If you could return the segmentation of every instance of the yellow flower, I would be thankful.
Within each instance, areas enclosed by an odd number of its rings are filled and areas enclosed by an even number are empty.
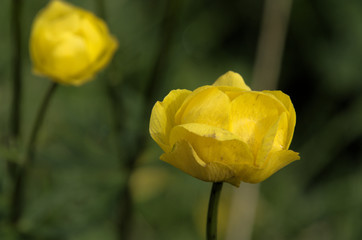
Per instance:
[[[192,92],[188,90],[173,90],[166,96],[162,102],[157,102],[153,108],[150,123],[150,135],[165,152],[161,157],[161,159],[189,174],[204,181],[217,182],[224,181],[239,187],[240,182],[258,183],[264,180],[283,167],[300,158],[298,153],[288,150],[293,136],[296,119],[295,111],[289,96],[279,91],[251,91],[239,74],[230,71],[223,75],[211,86],[205,86],[198,88]]]
[[[33,69],[35,73],[49,77],[53,80],[60,83],[72,85],[80,85],[88,81],[100,70],[106,66],[111,59],[118,45],[116,39],[110,35],[108,28],[104,21],[87,11],[59,0],[53,0],[43,9],[37,15],[33,23],[30,41],[30,53],[33,64]]]

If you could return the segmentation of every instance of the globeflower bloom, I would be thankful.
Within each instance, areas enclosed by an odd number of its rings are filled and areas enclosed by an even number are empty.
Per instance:
[[[53,0],[43,9],[38,14],[33,22],[30,40],[30,54],[33,64],[33,69],[35,73],[46,76],[59,83],[70,85],[80,85],[90,80],[95,74],[109,63],[118,45],[116,39],[110,34],[105,22],[94,15],[92,13],[59,0]]]
[[[252,91],[245,83],[243,79],[239,74],[229,71],[216,80],[213,85],[200,87],[193,91],[185,90],[173,90],[160,102],[156,102],[152,111],[149,130],[152,137],[165,153],[161,156],[162,160],[199,179],[211,182],[227,182],[238,187],[240,182],[257,183],[264,180],[283,167],[300,158],[298,153],[288,149],[293,136],[296,120],[295,110],[289,96],[279,91]]]

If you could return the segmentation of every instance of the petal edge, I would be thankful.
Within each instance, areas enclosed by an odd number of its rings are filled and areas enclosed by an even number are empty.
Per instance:
[[[246,85],[244,80],[241,75],[237,73],[232,71],[228,71],[228,72],[219,77],[214,83],[213,86],[226,86],[237,87],[241,89],[249,91],[251,90],[249,86]]]

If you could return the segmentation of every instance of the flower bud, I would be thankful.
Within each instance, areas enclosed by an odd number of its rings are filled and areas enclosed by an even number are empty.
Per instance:
[[[109,63],[118,45],[116,39],[110,34],[105,22],[97,17],[92,13],[59,0],[53,0],[43,9],[38,14],[33,22],[30,40],[30,54],[33,64],[33,70],[37,74],[46,76],[59,83],[73,85],[80,85],[90,80],[95,74]]]

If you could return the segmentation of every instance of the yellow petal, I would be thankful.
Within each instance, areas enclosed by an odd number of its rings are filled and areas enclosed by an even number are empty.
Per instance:
[[[226,129],[229,129],[230,119],[230,101],[227,95],[215,87],[209,87],[207,88],[203,88],[200,90],[195,90],[184,103],[176,114],[176,123],[180,124],[193,123],[208,124],[208,125]]]
[[[160,102],[156,102],[152,110],[150,121],[149,130],[151,136],[156,143],[161,147],[163,151],[168,152],[172,149],[171,148],[168,143],[168,135],[166,135],[167,131],[168,120],[167,117],[166,112],[164,108]]]
[[[186,141],[191,144],[203,162],[208,163],[217,162],[222,163],[232,168],[235,164],[244,163],[252,165],[254,160],[247,144],[241,141],[239,137],[226,130],[208,125],[191,123],[191,124],[178,125],[171,130],[170,137],[170,146],[181,141]]]
[[[87,71],[92,73],[91,77],[98,71],[106,66],[111,60],[114,53],[118,46],[118,42],[110,33],[105,22],[92,14],[84,12],[77,34],[82,36],[86,41],[87,47],[87,51],[89,58],[91,62],[89,68],[79,74],[81,76],[86,75]],[[79,84],[83,83],[81,80]]]
[[[263,165],[270,153],[271,152],[275,152],[283,150],[287,150],[286,145],[288,126],[287,112],[283,112],[279,118],[272,126],[267,132],[264,138],[263,138],[261,146],[258,152],[257,157],[255,164],[255,166],[259,167]]]
[[[102,22],[104,21],[97,23],[96,19],[93,19],[93,15],[88,14],[81,18],[77,32],[84,39],[85,39],[87,45],[89,57],[91,61],[92,61],[96,60],[103,51],[103,50],[105,46],[103,45],[108,43],[104,41],[101,31],[100,25],[104,23]]]
[[[289,96],[280,91],[262,91],[269,94],[270,94],[274,96],[284,105],[287,110],[289,114],[288,128],[287,139],[288,139],[286,148],[289,148],[290,145],[293,137],[295,125],[296,125],[296,113],[293,105]]]
[[[245,182],[252,183],[258,183],[264,180],[282,168],[294,161],[300,159],[299,154],[290,150],[283,150],[281,151],[275,152],[270,155],[267,160],[263,166],[259,168],[247,166],[240,165],[239,168],[238,175],[240,176],[240,180]]]
[[[218,89],[226,94],[229,98],[230,102],[240,95],[241,94],[247,90],[244,90],[240,88],[236,87],[224,86],[217,86]]]
[[[171,129],[175,124],[174,116],[176,112],[182,104],[186,98],[191,92],[187,90],[173,90],[166,96],[162,102],[157,102],[154,106],[152,110],[149,129],[151,136],[165,152],[171,151],[171,146],[169,146],[169,134]]]
[[[213,85],[214,86],[226,86],[235,87],[248,91],[250,91],[250,89],[245,83],[243,79],[240,74],[230,71],[228,71],[228,72],[218,78]]]
[[[87,48],[84,39],[80,37],[73,34],[65,34],[60,38],[61,42],[58,43],[50,54],[50,63],[52,66],[54,72],[60,79],[64,79],[73,78],[71,77],[80,73],[78,72],[84,71],[89,66],[90,60],[87,53]]]
[[[74,10],[74,6],[63,1],[59,0],[53,0],[51,1],[50,1],[46,8],[42,9],[39,14],[42,16],[40,20],[44,20],[46,22],[54,20],[73,12]],[[71,23],[68,27],[66,28],[71,27]]]
[[[173,152],[163,154],[160,158],[164,161],[172,165],[190,175],[204,181],[215,182],[225,181],[237,186],[241,183],[239,180],[235,178],[234,173],[229,167],[221,163],[216,162],[214,163],[205,163],[197,154],[191,145],[191,144],[185,141],[181,141],[176,143],[172,151]]]
[[[249,145],[255,157],[256,156],[264,137],[267,132],[278,119],[282,112],[286,112],[284,106],[278,101],[275,98],[261,92],[248,91],[250,92],[244,92],[238,97],[231,102],[231,132],[239,136],[243,141]]]

